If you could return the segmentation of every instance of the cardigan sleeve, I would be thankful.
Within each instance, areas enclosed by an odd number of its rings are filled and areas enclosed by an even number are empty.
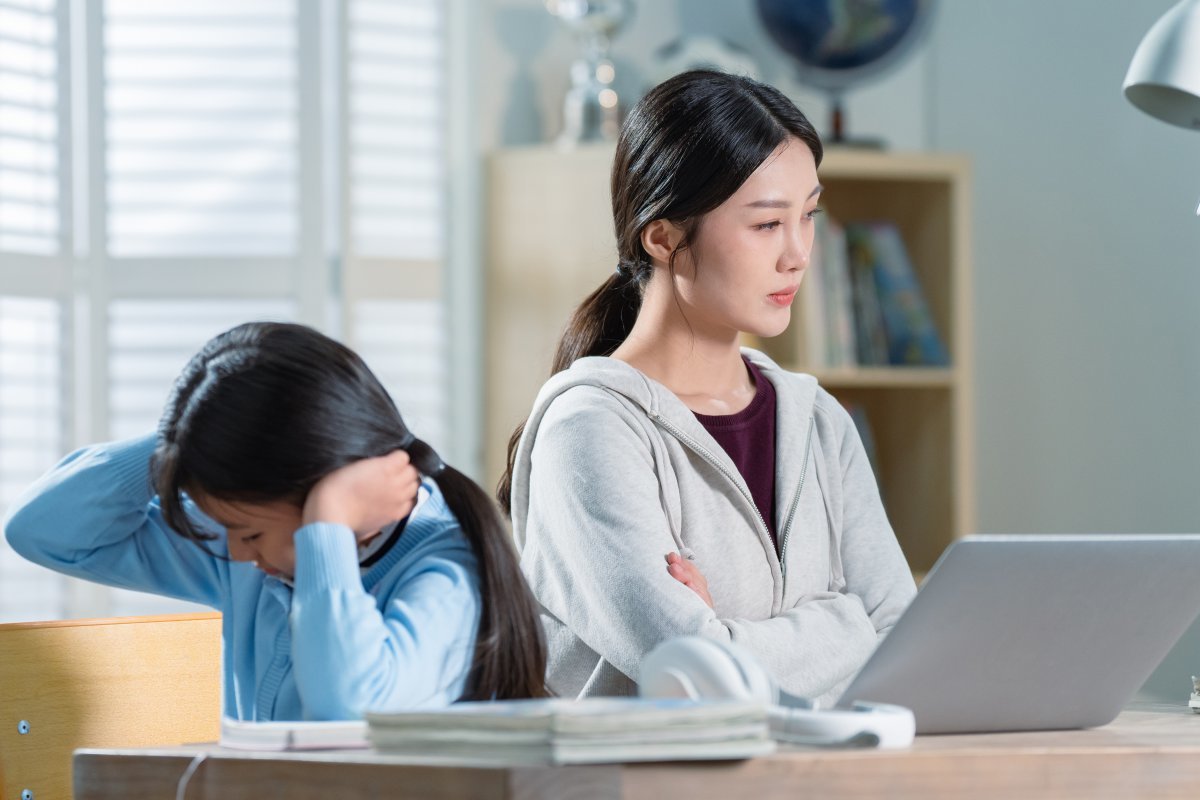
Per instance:
[[[62,573],[121,588],[160,594],[219,608],[228,572],[223,531],[189,503],[189,512],[220,537],[203,548],[173,532],[164,520],[150,480],[149,465],[156,438],[150,435],[141,438],[84,448],[69,455],[25,491],[10,507],[3,529],[12,549],[29,560]]]
[[[341,525],[314,522],[296,531],[296,572],[291,614],[294,673],[307,716],[317,719],[346,719],[359,717],[367,710],[391,711],[448,705],[460,697],[473,657],[480,602],[475,558],[456,523],[443,517],[411,522],[399,541],[419,539],[416,549],[397,567],[399,574],[382,579],[379,599],[364,588],[352,531]]]

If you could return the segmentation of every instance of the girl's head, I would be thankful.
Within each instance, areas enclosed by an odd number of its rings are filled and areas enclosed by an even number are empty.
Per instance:
[[[510,536],[484,492],[468,478],[442,462],[436,452],[409,432],[391,398],[361,359],[349,348],[306,326],[281,323],[246,323],[214,337],[191,360],[177,379],[161,418],[152,470],[164,518],[175,531],[198,543],[218,536],[200,528],[184,509],[185,492],[209,514],[230,525],[226,538],[232,560],[255,560],[267,573],[294,573],[293,538],[307,494],[323,477],[352,462],[404,449],[419,472],[435,478],[447,504],[471,544],[479,566],[483,610],[472,671],[465,697],[477,699],[542,695],[545,654],[536,609],[518,567]]]
[[[670,279],[673,293],[678,267],[686,272],[688,296],[675,298],[689,304],[694,315],[719,317],[719,322],[766,335],[779,334],[787,324],[787,291],[800,283],[798,275],[782,276],[786,269],[803,270],[811,240],[811,225],[801,235],[786,223],[810,220],[816,192],[815,172],[824,152],[814,127],[791,101],[776,89],[748,78],[714,71],[698,70],[680,74],[656,86],[636,104],[622,126],[611,174],[612,205],[618,256],[616,271],[577,308],[558,346],[552,372],[560,372],[581,356],[609,355],[627,338],[639,313],[644,292],[656,274]],[[789,186],[786,197],[766,191],[742,199],[769,170],[765,182],[768,191],[799,175],[811,177],[812,186]],[[506,510],[510,504],[511,467],[521,431],[519,427],[509,444],[509,468],[497,493]],[[763,306],[762,320],[732,305],[749,291]],[[739,208],[743,201],[761,204],[752,210]],[[750,289],[739,288],[752,278]],[[782,313],[772,313],[772,302]]]
[[[355,461],[392,452],[403,445],[409,433],[388,394],[358,356],[343,345],[305,326],[279,323],[247,323],[217,336],[190,360],[176,382],[160,421],[154,473],[165,519],[177,532],[196,540],[212,539],[214,534],[200,530],[184,511],[180,494],[185,491],[208,513],[226,523],[257,523],[261,540],[248,543],[237,529],[251,525],[234,524],[229,533],[229,555],[236,560],[256,560],[269,569],[291,573],[290,541],[308,492],[323,477]],[[260,560],[246,557],[257,544],[268,550]]]

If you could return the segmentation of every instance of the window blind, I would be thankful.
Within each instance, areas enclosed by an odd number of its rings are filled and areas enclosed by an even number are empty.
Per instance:
[[[66,446],[68,367],[64,345],[67,329],[62,300],[56,292],[62,271],[61,160],[63,101],[60,84],[58,4],[51,0],[5,0],[0,5],[0,516],[18,494],[61,456]],[[0,621],[59,617],[63,614],[66,579],[23,560],[0,539],[0,585],[3,589]]]
[[[6,0],[0,7],[0,252],[50,255],[59,252],[59,108],[56,3],[51,0]]]
[[[21,491],[58,460],[64,449],[65,433],[63,328],[59,303],[53,299],[0,297],[0,512],[9,506]],[[24,619],[54,619],[64,614],[64,579],[17,556],[4,541],[0,539],[0,580],[4,602],[0,604],[0,622]]]
[[[440,275],[444,250],[445,157],[444,146],[444,7],[440,0],[349,0],[345,30],[344,115],[346,221],[344,270],[349,341],[374,369],[391,394],[411,429],[435,447],[444,446],[448,435],[445,319]]]
[[[108,247],[114,257],[185,256],[258,256],[294,254],[298,231],[297,13],[294,0],[107,0],[104,21]]]

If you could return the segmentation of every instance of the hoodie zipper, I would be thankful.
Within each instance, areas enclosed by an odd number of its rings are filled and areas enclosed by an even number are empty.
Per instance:
[[[763,531],[769,540],[769,529],[751,494],[740,483],[737,476],[733,474],[703,446],[673,424],[653,410],[647,410],[648,414],[655,422],[701,455],[735,485],[754,511]],[[779,559],[781,575],[783,582],[782,590],[786,593],[786,568],[784,559],[787,537],[791,527],[791,517],[795,510],[803,487],[809,461],[809,452],[813,422],[811,418],[805,448],[805,458],[800,480],[791,505],[784,536],[781,540]]]
[[[811,456],[811,443],[814,420],[810,417],[805,446],[805,456],[797,488],[787,514],[785,528],[780,539],[780,556],[781,572],[786,577],[786,550],[790,532],[801,493],[803,489]]]

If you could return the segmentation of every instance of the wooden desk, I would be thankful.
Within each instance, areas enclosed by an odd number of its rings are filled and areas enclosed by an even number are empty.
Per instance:
[[[793,750],[744,762],[663,763],[558,767],[484,768],[421,765],[370,752],[288,754],[240,753],[207,746],[152,750],[78,750],[74,758],[75,796],[80,800],[174,797],[179,780],[197,753],[206,755],[188,784],[186,799],[200,800],[276,797],[298,800],[354,800],[358,798],[492,798],[508,800],[547,798],[620,798],[654,800],[721,798],[895,798],[1019,798],[1200,797],[1200,716],[1183,707],[1133,706],[1107,727],[1082,731],[920,737],[911,750]]]

